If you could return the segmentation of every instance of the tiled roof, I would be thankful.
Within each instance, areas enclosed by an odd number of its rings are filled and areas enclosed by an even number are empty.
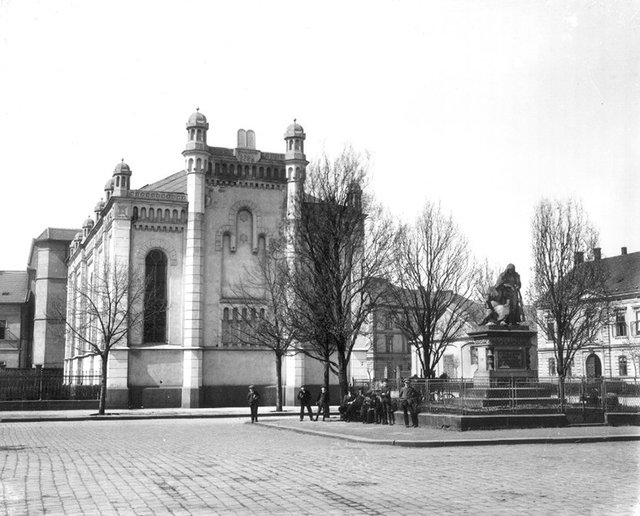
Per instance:
[[[620,295],[634,292],[640,294],[640,252],[626,254],[602,259],[602,263],[605,267],[607,279],[606,286],[610,295]]]
[[[46,228],[36,239],[36,241],[52,240],[61,241],[66,241],[71,242],[78,231],[81,231],[78,229],[52,228]]]
[[[24,303],[27,295],[27,288],[28,276],[26,271],[0,271],[0,304],[7,304]]]
[[[186,171],[182,170],[156,182],[143,186],[138,190],[151,191],[157,191],[177,193],[186,193]]]

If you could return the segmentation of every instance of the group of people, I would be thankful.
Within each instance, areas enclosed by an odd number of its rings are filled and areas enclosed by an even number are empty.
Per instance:
[[[403,412],[405,427],[418,427],[418,413],[420,398],[420,392],[413,387],[409,379],[405,379],[398,400],[392,399],[391,390],[386,380],[381,383],[379,388],[365,392],[360,388],[355,395],[351,390],[346,394],[339,407],[340,419],[346,422],[360,421],[364,423],[371,423],[395,425],[395,412],[398,408],[398,403]],[[326,388],[322,386],[316,400],[317,411],[315,415],[311,407],[312,393],[303,385],[300,389],[297,396],[300,406],[300,421],[303,421],[306,411],[311,421],[318,421],[321,414],[323,422],[330,417],[330,402],[329,393]],[[251,423],[258,422],[258,408],[260,396],[253,385],[250,385],[247,397],[251,412]]]
[[[315,421],[318,421],[320,415],[322,414],[322,420],[324,421],[330,417],[330,401],[329,392],[322,386],[316,400],[317,412],[315,416]],[[314,421],[314,416],[311,408],[312,394],[303,384],[298,393],[297,398],[300,404],[300,421],[304,420],[305,408],[309,416],[310,420]]]
[[[386,380],[381,383],[378,389],[373,389],[365,392],[360,388],[356,394],[348,392],[339,408],[341,420],[348,422],[359,421],[365,424],[373,423],[395,425],[395,412],[398,408],[398,403],[403,412],[405,427],[418,427],[418,414],[420,394],[407,378],[397,400],[391,397],[391,390]]]

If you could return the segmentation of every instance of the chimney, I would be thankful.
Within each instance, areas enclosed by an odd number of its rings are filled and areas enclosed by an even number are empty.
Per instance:
[[[584,262],[584,252],[580,251],[576,251],[574,254],[574,265],[576,266]]]
[[[621,255],[627,255],[627,247],[622,247],[621,250]]]
[[[601,248],[593,248],[594,260],[597,261],[601,259]]]

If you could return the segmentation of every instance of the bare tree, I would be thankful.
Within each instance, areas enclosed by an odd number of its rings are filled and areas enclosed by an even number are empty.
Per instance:
[[[348,387],[347,371],[353,347],[363,327],[382,297],[383,291],[379,288],[380,278],[386,276],[391,257],[392,225],[390,220],[367,193],[367,168],[364,159],[350,149],[345,149],[333,162],[326,156],[311,166],[305,186],[306,191],[295,233],[295,257],[291,285],[294,298],[296,329],[303,344],[303,352],[310,353],[325,364],[325,384],[328,388],[330,368],[337,372],[342,395],[346,394]]]
[[[394,283],[399,287],[392,290],[398,310],[396,323],[416,350],[424,375],[430,378],[448,345],[458,338],[469,320],[472,303],[469,299],[477,282],[475,270],[466,238],[461,235],[451,216],[444,215],[438,205],[427,203],[419,217],[412,226],[401,226],[395,237],[395,260]]]
[[[591,261],[583,261],[584,251],[597,248],[598,236],[580,204],[572,200],[564,202],[544,199],[536,206],[532,227],[532,249],[534,264],[534,275],[531,291],[535,312],[536,323],[553,343],[556,368],[560,382],[560,400],[564,403],[564,384],[575,355],[579,350],[595,341],[599,332],[608,319],[608,302],[606,290],[606,273],[599,258]]]
[[[295,351],[293,346],[296,336],[290,319],[289,294],[288,273],[283,241],[273,241],[268,249],[259,256],[257,266],[247,271],[245,282],[237,287],[242,301],[236,309],[244,316],[238,321],[234,320],[227,322],[232,326],[231,331],[235,340],[246,345],[265,348],[274,352],[276,375],[276,410],[281,411],[283,403],[282,386],[282,363],[285,356]]]
[[[108,361],[111,350],[122,343],[126,343],[129,334],[143,322],[145,317],[152,317],[151,309],[141,310],[146,296],[154,297],[152,292],[146,292],[145,282],[138,278],[126,265],[116,263],[105,265],[94,274],[93,281],[83,281],[79,283],[69,283],[66,308],[61,306],[54,308],[54,318],[64,321],[67,334],[67,342],[71,344],[74,353],[101,357],[101,365],[99,414],[105,414]],[[165,306],[152,309],[165,310]],[[146,303],[149,307],[155,303]]]

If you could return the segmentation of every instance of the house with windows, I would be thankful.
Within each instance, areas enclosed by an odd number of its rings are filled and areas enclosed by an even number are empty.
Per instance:
[[[401,316],[401,308],[397,303],[397,296],[390,295],[384,297],[384,302],[379,305],[371,316],[367,331],[359,338],[353,350],[351,368],[353,378],[359,380],[406,377],[415,375],[421,377],[427,376],[421,367],[416,348],[398,325],[398,321]],[[468,331],[478,330],[477,322],[483,318],[483,308],[477,303],[468,300],[469,318],[459,336],[448,344],[435,368],[434,373],[437,378],[445,373],[450,378],[472,378],[478,366],[478,349],[467,335]],[[398,288],[387,283],[385,288]]]
[[[0,368],[26,368],[31,340],[31,331],[30,318],[32,311],[32,305],[29,299],[28,276],[26,271],[0,271]]]
[[[26,271],[0,271],[0,367],[27,369],[38,366],[48,369],[62,370],[64,357],[64,327],[59,318],[54,313],[57,307],[63,310],[65,306],[67,273],[66,262],[68,258],[69,246],[78,230],[57,228],[46,228],[39,236],[33,239],[30,248]]]
[[[635,381],[640,375],[640,252],[628,253],[627,248],[623,247],[620,255],[606,258],[601,258],[601,248],[594,249],[594,259],[601,261],[606,279],[606,289],[610,298],[609,324],[602,327],[596,340],[577,352],[571,366],[571,375],[577,377],[613,379],[627,381]],[[545,335],[554,332],[552,327],[545,332],[538,332],[538,356],[540,367],[540,376],[553,376],[557,375],[552,341],[546,339]],[[581,260],[582,254],[577,252],[577,263]]]
[[[87,218],[71,244],[68,271],[69,288],[90,288],[104,264],[124,263],[133,274],[146,279],[144,328],[130,329],[125,343],[111,350],[107,382],[107,404],[111,407],[184,407],[244,405],[247,385],[253,383],[261,393],[264,404],[273,401],[275,373],[272,351],[242,343],[232,336],[235,325],[265,308],[258,305],[249,315],[236,307],[246,305],[239,286],[271,242],[294,225],[301,201],[307,164],[304,148],[306,135],[302,126],[294,121],[284,133],[284,153],[264,152],[256,147],[255,131],[238,129],[235,147],[210,146],[209,121],[198,110],[186,121],[187,141],[182,153],[186,168],[135,190],[132,186],[132,168],[123,161],[118,163],[104,188],[105,197],[96,204],[93,216]],[[323,365],[302,355],[286,357],[283,370],[285,403],[293,404],[299,386],[304,384],[315,390],[323,381]],[[82,342],[68,334],[65,346],[65,374],[73,378],[99,373],[99,361]]]

